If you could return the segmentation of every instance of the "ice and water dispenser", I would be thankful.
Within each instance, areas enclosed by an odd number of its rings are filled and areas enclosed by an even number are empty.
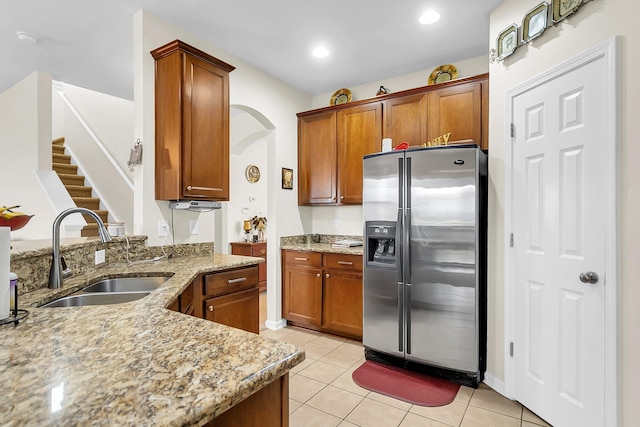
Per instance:
[[[366,223],[366,253],[368,265],[389,266],[395,266],[396,262],[397,247],[396,242],[396,223],[389,221],[372,221]]]

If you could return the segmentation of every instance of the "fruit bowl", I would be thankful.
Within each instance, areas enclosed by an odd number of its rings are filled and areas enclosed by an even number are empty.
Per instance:
[[[9,227],[13,231],[18,230],[22,228],[29,222],[33,215],[17,215],[10,217],[5,217],[0,215],[0,227]]]

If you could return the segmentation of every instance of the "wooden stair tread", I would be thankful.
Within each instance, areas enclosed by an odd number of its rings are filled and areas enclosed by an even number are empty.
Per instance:
[[[57,174],[75,203],[80,207],[85,207],[96,213],[102,220],[106,224],[108,220],[108,211],[100,208],[100,199],[92,197],[92,187],[85,185],[85,177],[78,174],[78,166],[71,164],[71,156],[64,154],[64,146],[65,138],[61,137],[52,141],[52,168]],[[98,224],[88,214],[82,214],[88,224],[81,229],[81,236],[98,236]]]
[[[53,153],[52,156],[53,162],[51,163],[56,164],[63,164],[67,165],[70,164],[71,160],[71,156],[63,154]]]

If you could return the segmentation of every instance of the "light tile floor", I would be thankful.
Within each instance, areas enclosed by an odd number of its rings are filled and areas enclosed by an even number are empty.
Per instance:
[[[366,390],[354,383],[351,377],[352,372],[364,362],[364,351],[361,343],[296,327],[289,327],[275,331],[265,329],[260,332],[263,336],[292,343],[305,349],[307,359],[290,371],[290,427],[469,427],[533,427],[549,425],[519,403],[507,399],[484,384],[477,389],[461,386],[456,398],[451,404],[440,407],[425,407],[414,405]]]

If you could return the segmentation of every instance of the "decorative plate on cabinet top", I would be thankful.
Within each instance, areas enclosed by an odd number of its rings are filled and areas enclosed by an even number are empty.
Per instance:
[[[247,166],[247,167],[245,172],[246,178],[249,182],[254,183],[260,180],[260,171],[258,167],[259,166],[252,165]]]
[[[440,83],[456,79],[458,76],[458,72],[456,67],[450,64],[446,64],[438,67],[433,70],[428,79],[428,84]]]
[[[330,105],[338,105],[346,103],[351,101],[352,99],[352,95],[349,89],[345,88],[342,88],[335,92],[332,96],[330,101]]]

